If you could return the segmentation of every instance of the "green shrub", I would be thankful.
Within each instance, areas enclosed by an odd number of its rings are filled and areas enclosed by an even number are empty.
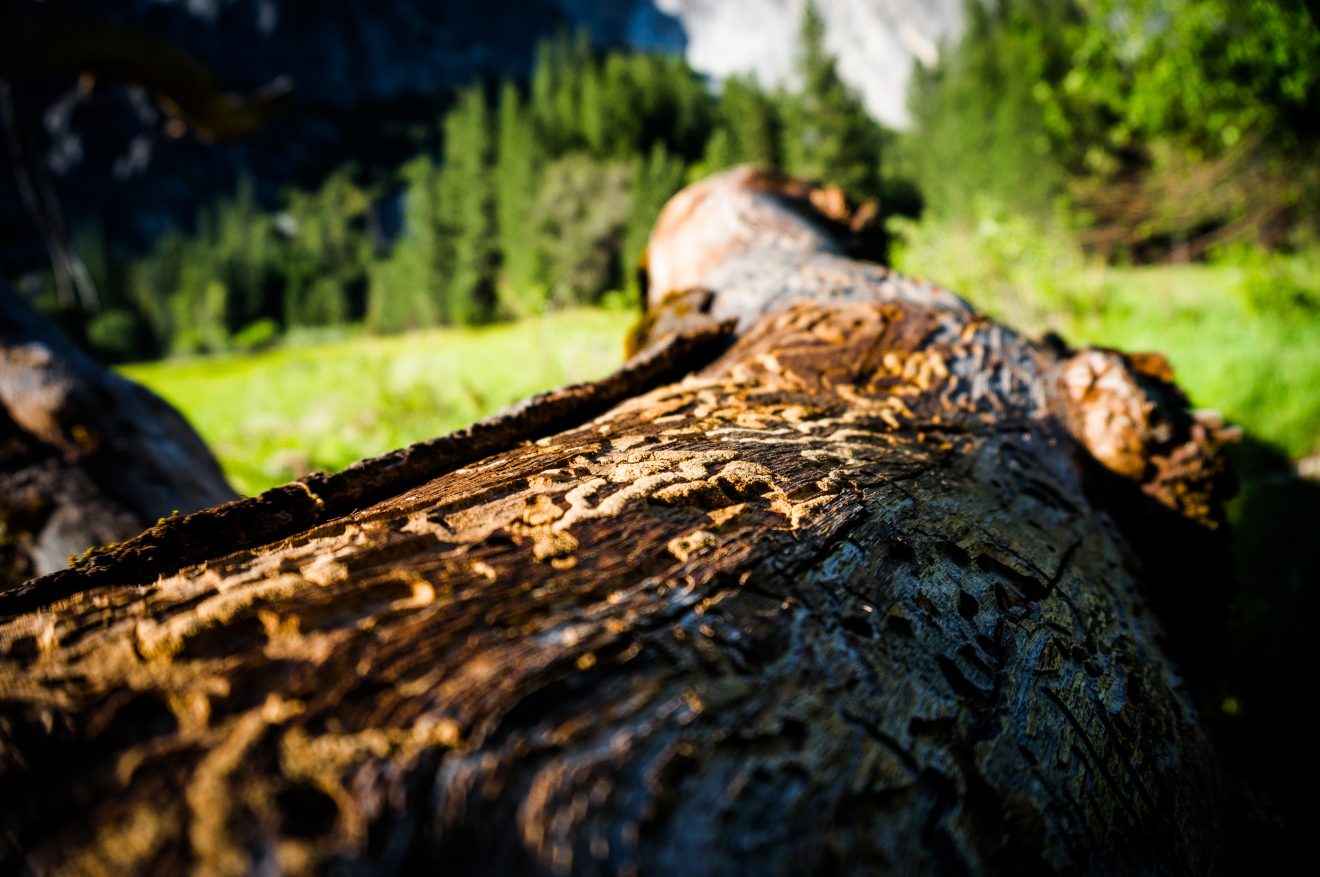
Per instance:
[[[263,318],[250,323],[234,335],[231,340],[232,347],[238,351],[249,353],[267,349],[274,346],[278,340],[279,332],[278,324],[270,318]]]
[[[87,339],[90,345],[99,355],[112,362],[123,362],[131,360],[142,347],[142,325],[136,316],[126,309],[108,309],[91,318],[86,327]]]
[[[1062,318],[1081,317],[1104,308],[1107,298],[1103,272],[1090,265],[1070,235],[1005,208],[994,200],[977,198],[964,220],[955,221],[930,217],[920,222],[902,217],[891,218],[888,226],[893,236],[891,262],[900,271],[928,278],[961,294],[975,306],[1018,327],[1040,332]]]

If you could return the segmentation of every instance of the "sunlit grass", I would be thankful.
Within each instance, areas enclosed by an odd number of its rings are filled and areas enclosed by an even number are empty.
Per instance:
[[[1238,294],[1243,271],[1230,266],[1172,266],[1114,271],[1108,282],[1105,303],[1096,311],[1070,320],[1070,340],[1116,346],[1129,350],[1160,351],[1174,366],[1176,379],[1197,406],[1218,410],[1230,421],[1246,428],[1255,438],[1276,445],[1294,458],[1320,452],[1320,312],[1254,313]]]
[[[121,371],[164,396],[188,417],[217,455],[233,485],[247,495],[315,470],[335,471],[357,460],[454,430],[526,396],[556,386],[603,376],[622,362],[622,338],[635,315],[618,311],[572,310],[511,324],[467,329],[442,329],[388,337],[357,335],[330,342],[291,345],[253,355],[229,355],[128,366]]]

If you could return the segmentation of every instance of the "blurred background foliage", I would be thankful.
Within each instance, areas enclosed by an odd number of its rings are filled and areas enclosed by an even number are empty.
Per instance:
[[[651,225],[666,200],[687,182],[736,163],[756,162],[803,176],[835,180],[860,198],[882,194],[881,145],[887,134],[840,79],[822,45],[821,21],[812,14],[803,27],[802,90],[766,92],[748,80],[731,79],[716,90],[678,57],[622,51],[598,52],[584,33],[559,36],[540,45],[529,82],[475,83],[460,92],[433,130],[437,149],[410,159],[390,180],[370,182],[351,165],[329,176],[316,190],[286,190],[279,210],[261,210],[247,181],[231,198],[200,210],[193,233],[173,232],[144,257],[110,246],[98,226],[85,229],[78,243],[101,302],[93,314],[76,301],[61,314],[101,355],[117,361],[244,349],[297,329],[357,325],[383,333],[441,325],[469,325],[534,315],[550,307],[599,304],[610,291],[637,295],[637,268]],[[52,278],[39,295],[50,310],[60,311]]]
[[[295,330],[288,342],[253,353],[239,352],[122,366],[123,373],[154,388],[183,410],[225,466],[226,472],[237,491],[249,495],[315,470],[332,471],[364,457],[380,454],[461,426],[544,389],[607,373],[620,363],[620,341],[635,315],[630,312],[600,308],[572,308],[547,313],[538,318],[473,327],[443,327],[386,335],[366,333],[361,327]]]

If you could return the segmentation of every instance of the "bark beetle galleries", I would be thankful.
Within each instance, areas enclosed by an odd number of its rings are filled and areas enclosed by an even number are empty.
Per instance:
[[[1223,799],[1214,759],[1149,606],[1147,568],[1105,503],[1122,492],[1094,489],[1096,468],[1128,481],[1140,502],[1146,482],[1199,490],[1196,464],[1105,469],[1087,449],[1097,421],[1075,412],[1072,351],[1025,340],[939,288],[828,252],[785,248],[753,222],[737,231],[743,242],[692,281],[713,296],[705,321],[732,320],[741,328],[734,344],[682,379],[657,385],[525,441],[408,478],[307,528],[192,564],[167,562],[123,578],[87,570],[52,603],[9,608],[0,624],[0,863],[43,871],[296,871],[594,874],[1011,873],[1207,873],[1218,868]],[[1100,444],[1157,456],[1190,443],[1212,461],[1214,436],[1183,415],[1157,440]],[[701,185],[728,190],[707,204],[753,198],[737,171]],[[371,480],[392,464],[368,461],[354,478]],[[325,481],[316,494],[328,508],[341,500]],[[647,341],[665,344],[663,311]],[[686,222],[717,221],[698,208]]]

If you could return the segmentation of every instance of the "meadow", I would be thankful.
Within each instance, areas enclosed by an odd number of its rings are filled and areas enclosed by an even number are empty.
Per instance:
[[[623,336],[636,314],[602,309],[574,309],[486,327],[437,328],[387,337],[349,330],[331,334],[294,336],[278,347],[260,352],[179,359],[121,367],[121,372],[159,393],[183,412],[215,452],[235,489],[248,496],[315,470],[335,471],[355,461],[462,427],[521,398],[549,388],[604,376],[623,360]]]
[[[337,470],[356,460],[456,429],[530,394],[556,386],[603,376],[622,361],[622,339],[635,314],[630,311],[578,308],[490,326],[438,328],[386,337],[339,329],[334,335],[296,334],[274,349],[125,366],[122,373],[151,387],[183,411],[215,451],[235,487],[248,495],[315,470]],[[1058,331],[1068,342],[1165,353],[1195,406],[1214,409],[1246,430],[1255,442],[1296,460],[1320,452],[1320,313],[1304,299],[1320,295],[1320,270],[1312,270],[1314,257],[1277,257],[1267,265],[1233,264],[1111,268],[1076,260],[1067,248],[1013,229],[984,224],[971,233],[941,234],[938,250],[928,230],[910,229],[896,260],[902,268],[953,287],[979,307],[1029,332]]]

